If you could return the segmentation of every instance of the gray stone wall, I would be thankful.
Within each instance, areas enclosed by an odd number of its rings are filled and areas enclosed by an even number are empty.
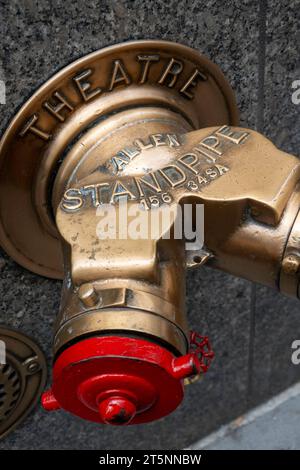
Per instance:
[[[273,139],[279,147],[295,154],[300,154],[300,108],[291,103],[292,81],[300,78],[300,59],[299,5],[293,0],[276,1],[230,0],[158,0],[154,1],[128,0],[90,0],[83,2],[64,0],[0,0],[0,79],[5,80],[7,92],[7,105],[0,105],[0,130],[4,130],[7,123],[26,98],[53,73],[80,56],[107,45],[131,39],[167,39],[191,46],[202,52],[219,65],[229,79],[236,93],[243,125],[256,128]],[[300,366],[293,366],[290,360],[292,340],[300,336],[300,310],[298,302],[278,295],[266,288],[208,269],[203,268],[189,273],[187,303],[191,326],[210,336],[216,353],[216,359],[210,371],[201,383],[188,387],[184,403],[175,413],[157,422],[137,427],[109,428],[82,421],[63,412],[48,414],[39,408],[30,415],[22,426],[0,444],[0,449],[43,449],[143,449],[147,448],[164,449],[184,447],[300,379]],[[39,340],[48,357],[50,366],[52,324],[59,305],[60,283],[39,277],[18,266],[0,251],[0,321],[9,326],[18,327]]]

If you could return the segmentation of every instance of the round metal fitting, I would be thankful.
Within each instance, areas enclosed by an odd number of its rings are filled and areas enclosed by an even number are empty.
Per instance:
[[[19,425],[36,404],[45,386],[47,370],[46,360],[43,353],[38,346],[32,339],[18,331],[6,328],[0,326],[0,438],[4,438]]]
[[[0,242],[9,255],[22,265],[39,274],[55,278],[63,278],[62,251],[52,212],[51,196],[56,175],[67,151],[89,130],[108,118],[129,109],[151,106],[169,110],[178,115],[192,129],[196,129],[225,124],[238,125],[238,114],[233,93],[230,86],[217,66],[195,50],[175,43],[149,40],[129,42],[99,50],[74,62],[49,79],[24,105],[13,119],[1,140],[0,147]]]
[[[300,298],[300,271],[299,273],[300,261],[299,245],[300,237],[300,222],[299,199],[299,190],[291,200],[290,206],[295,210],[296,208],[296,216],[292,225],[282,258],[282,261],[280,275],[280,291],[283,293],[292,297]]]

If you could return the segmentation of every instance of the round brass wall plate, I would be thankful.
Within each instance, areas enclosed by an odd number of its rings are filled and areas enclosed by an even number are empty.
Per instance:
[[[27,336],[15,330],[6,328],[0,326],[0,422],[0,439],[4,438],[19,425],[36,404],[41,394],[44,389],[47,375],[47,369],[46,360],[43,353],[34,341]]]
[[[76,61],[60,71],[44,84],[23,106],[12,121],[1,139],[0,148],[0,242],[6,252],[20,264],[34,272],[48,277],[63,278],[61,246],[52,215],[51,190],[56,172],[67,148],[83,131],[107,116],[130,107],[153,105],[165,107],[183,115],[194,129],[226,124],[238,125],[238,112],[232,90],[219,68],[204,56],[189,47],[169,42],[149,40],[129,42],[99,50]]]

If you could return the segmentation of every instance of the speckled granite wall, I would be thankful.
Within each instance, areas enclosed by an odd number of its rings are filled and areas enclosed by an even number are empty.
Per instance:
[[[7,91],[7,105],[0,105],[2,131],[15,111],[30,94],[53,73],[80,56],[107,45],[125,40],[147,38],[172,40],[194,47],[219,64],[236,91],[243,125],[257,128],[273,138],[279,147],[300,155],[299,110],[291,101],[291,82],[300,78],[299,60],[300,56],[299,9],[296,1],[270,1],[268,8],[265,1],[241,0],[214,0],[98,1],[0,0],[0,79],[5,80]],[[291,343],[300,332],[300,309],[298,303],[275,294],[266,288],[254,286],[245,281],[203,268],[188,274],[188,308],[191,325],[210,335],[217,357],[211,370],[203,381],[188,388],[185,400],[181,407],[169,417],[148,425],[118,429],[98,426],[60,412],[48,414],[39,408],[27,418],[26,422],[9,437],[0,443],[0,449],[46,449],[110,449],[181,448],[186,446],[296,381],[300,379],[300,367],[292,366],[290,361]],[[60,283],[41,278],[26,271],[0,252],[0,322],[22,329],[39,340],[48,356],[50,362],[52,325],[59,303]]]

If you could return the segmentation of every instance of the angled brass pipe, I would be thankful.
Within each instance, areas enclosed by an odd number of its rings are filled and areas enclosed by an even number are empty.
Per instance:
[[[299,242],[300,238],[299,193],[300,164],[297,158],[280,151],[267,139],[255,131],[238,127],[238,115],[232,91],[218,68],[197,52],[180,45],[158,41],[140,41],[111,47],[87,56],[71,65],[52,78],[27,102],[11,124],[1,141],[0,193],[1,241],[4,247],[18,262],[38,273],[53,277],[64,277],[62,303],[55,327],[53,389],[44,395],[43,403],[46,409],[64,408],[87,419],[114,424],[140,423],[156,419],[172,411],[181,401],[183,380],[206,370],[213,356],[207,338],[192,335],[191,345],[185,309],[185,270],[204,264],[272,287],[288,295],[299,297]],[[174,237],[174,225],[186,203],[194,208],[189,217],[195,225],[197,204],[204,205],[204,243],[187,251],[185,238]],[[152,237],[128,237],[123,234],[129,223],[120,218],[125,200],[127,214],[138,207],[148,216],[158,213],[164,223]],[[105,238],[99,221],[104,210],[115,236]],[[174,210],[168,220],[166,209]]]

